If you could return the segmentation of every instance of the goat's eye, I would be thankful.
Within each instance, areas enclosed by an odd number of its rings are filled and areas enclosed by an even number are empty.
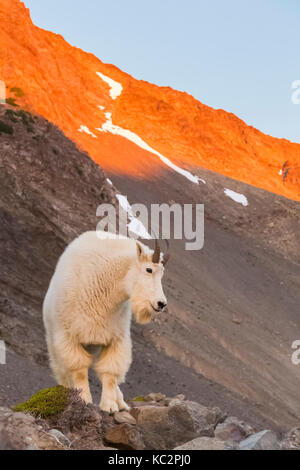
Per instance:
[[[152,273],[153,272],[151,268],[147,268],[146,270],[148,273]]]

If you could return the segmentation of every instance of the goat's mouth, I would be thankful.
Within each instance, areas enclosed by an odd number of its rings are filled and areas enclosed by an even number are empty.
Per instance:
[[[161,309],[157,309],[153,306],[151,302],[150,303],[150,304],[152,308],[156,313],[160,313],[161,311]]]

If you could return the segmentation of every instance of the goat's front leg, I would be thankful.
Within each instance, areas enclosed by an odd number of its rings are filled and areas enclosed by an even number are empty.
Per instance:
[[[100,404],[100,409],[112,413],[124,409],[128,410],[129,408],[123,398],[123,395],[118,385],[119,384],[124,381],[127,372],[130,366],[132,358],[131,347],[131,341],[129,337],[127,337],[120,340],[114,341],[109,345],[103,348],[99,360],[95,363],[94,368],[98,376],[102,383],[102,394]]]

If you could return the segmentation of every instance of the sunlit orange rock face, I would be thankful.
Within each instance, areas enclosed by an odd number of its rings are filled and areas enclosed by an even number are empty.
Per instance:
[[[29,10],[18,0],[0,0],[0,79],[6,83],[8,97],[14,98],[17,104],[42,115],[57,125],[98,163],[110,172],[150,179],[158,175],[166,167],[158,156],[142,148],[136,143],[120,135],[120,128],[129,130],[158,152],[182,168],[191,169],[201,176],[201,168],[206,168],[233,178],[300,201],[300,145],[268,136],[247,125],[233,114],[210,108],[186,93],[179,92],[167,87],[159,87],[143,81],[136,80],[113,65],[105,64],[94,56],[68,44],[61,36],[38,28],[31,22]],[[98,72],[122,85],[122,92],[114,99],[114,89],[96,73]],[[111,112],[111,123],[106,132],[98,130],[109,118]],[[130,133],[133,140],[138,138]]]

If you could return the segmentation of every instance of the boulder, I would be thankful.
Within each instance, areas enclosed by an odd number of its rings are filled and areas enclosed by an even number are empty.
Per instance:
[[[218,408],[207,408],[195,402],[189,401],[184,401],[177,399],[173,399],[168,406],[152,406],[148,405],[132,409],[131,412],[136,419],[138,428],[143,436],[144,442],[147,449],[171,449],[197,437],[206,436],[213,437],[216,425],[226,418]]]
[[[239,442],[245,439],[256,431],[249,425],[235,417],[229,417],[222,423],[218,424],[216,428],[214,433],[215,437],[223,441],[227,441],[230,440],[235,442]]]
[[[240,442],[239,447],[240,450],[280,450],[280,444],[276,434],[272,431],[268,430],[263,431],[259,432],[252,435],[246,439]]]
[[[114,444],[122,447],[128,449],[143,450],[145,447],[140,431],[136,427],[126,423],[121,424],[113,426],[105,433],[104,438],[108,443]]]
[[[150,393],[145,397],[147,401],[159,402],[165,399],[166,397],[167,396],[161,393]]]
[[[201,437],[192,440],[182,445],[175,448],[174,450],[232,450],[237,449],[237,445],[235,445],[232,443],[227,443],[216,438],[208,437]]]
[[[63,433],[56,429],[53,429],[49,430],[48,434],[54,437],[60,444],[64,446],[69,447],[71,446],[71,442],[68,438],[68,437],[63,434]]]
[[[47,432],[47,426],[41,421],[36,420],[33,416],[20,412],[14,412],[7,408],[0,408],[0,446],[5,449],[28,450],[26,449],[45,450],[66,450],[68,447],[61,443],[52,435]]]
[[[115,412],[114,415],[114,419],[117,424],[128,423],[126,424],[136,425],[136,420],[129,412],[125,411],[121,411],[119,412]]]
[[[183,394],[180,394],[176,395],[175,399],[176,398],[183,401],[184,399],[185,401],[185,395]]]

